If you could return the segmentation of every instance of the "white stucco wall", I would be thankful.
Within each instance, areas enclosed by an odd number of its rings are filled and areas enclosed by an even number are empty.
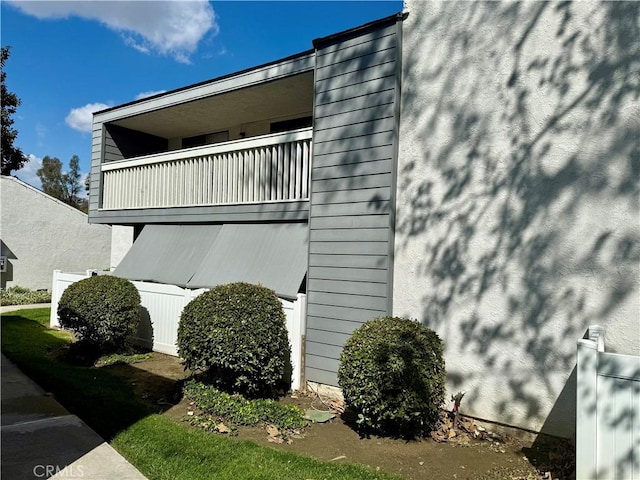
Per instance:
[[[32,289],[51,289],[53,269],[59,269],[70,272],[80,272],[89,269],[108,269],[110,264],[111,229],[109,226],[88,224],[87,215],[12,177],[1,176],[0,185],[0,237],[2,241],[2,255],[7,255],[9,265],[7,273],[2,275],[2,287],[20,286]]]
[[[437,331],[445,343],[449,391],[467,390],[462,410],[478,417],[562,436],[573,436],[575,421],[575,344],[591,323],[605,325],[607,350],[640,355],[640,145],[638,2],[526,3],[435,2],[407,1],[408,16],[403,26],[403,81],[397,198],[396,251],[394,278],[394,315],[416,317]]]
[[[112,225],[111,228],[111,248],[110,265],[111,269],[115,269],[119,264],[133,244],[134,228],[130,226]]]

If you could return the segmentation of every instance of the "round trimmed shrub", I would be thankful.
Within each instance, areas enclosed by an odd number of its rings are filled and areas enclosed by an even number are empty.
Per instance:
[[[382,317],[366,323],[353,332],[343,348],[338,374],[338,381],[349,409],[357,416],[356,425],[360,432],[409,437],[426,435],[434,428],[439,416],[439,410],[444,401],[445,381],[445,368],[442,342],[435,332],[416,321],[395,317]]]
[[[285,371],[290,371],[290,348],[282,304],[273,291],[264,287],[241,282],[218,286],[196,297],[184,308],[179,322],[177,343],[179,355],[185,360],[185,366],[193,371],[205,372],[207,378],[225,390],[241,393],[250,397],[271,396],[277,384],[283,380]]]
[[[140,296],[134,285],[126,279],[107,275],[103,276],[93,276],[79,281],[66,288],[59,301],[57,313],[62,327],[73,331],[76,335],[79,344],[96,349],[101,352],[121,351],[126,349],[128,340],[136,331],[139,322]]]

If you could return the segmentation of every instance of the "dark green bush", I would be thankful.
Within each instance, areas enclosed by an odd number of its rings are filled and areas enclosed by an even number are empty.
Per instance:
[[[409,437],[426,435],[432,430],[438,420],[439,410],[444,401],[445,370],[442,342],[436,333],[416,321],[394,317],[385,317],[370,321],[356,329],[343,348],[338,374],[338,381],[349,409],[357,416],[356,425],[360,432]]]
[[[290,370],[290,348],[282,305],[274,292],[264,287],[243,283],[218,286],[198,296],[183,309],[179,325],[177,342],[179,354],[185,361],[186,367],[194,371],[206,372],[208,379],[224,390],[241,393],[249,397],[271,396],[278,382],[282,380],[286,369]]]
[[[118,277],[106,276],[93,276],[79,281],[69,286],[63,293],[60,299],[57,310],[61,327],[74,331],[80,345],[102,352],[123,351],[127,346],[127,341],[136,331],[139,320],[140,298],[138,291],[130,281]]]

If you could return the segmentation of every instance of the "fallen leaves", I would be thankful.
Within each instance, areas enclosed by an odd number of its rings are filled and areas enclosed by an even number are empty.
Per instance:
[[[285,443],[290,446],[293,442],[293,438],[302,438],[298,430],[286,431],[288,430],[280,430],[274,425],[267,425],[267,441],[279,445]]]
[[[494,439],[496,436],[482,427],[477,425],[474,420],[460,415],[456,426],[454,421],[450,412],[442,411],[438,425],[430,434],[431,437],[434,441],[443,443],[456,440],[457,443],[467,443],[471,440],[475,440]]]
[[[267,434],[271,437],[274,437],[279,435],[279,430],[275,425],[271,424],[266,427]]]
[[[327,401],[326,402],[327,406],[331,409],[332,412],[336,414],[340,414],[344,413],[345,409],[345,402],[342,400],[335,399],[331,399]]]
[[[215,428],[216,431],[220,433],[230,433],[231,431],[231,429],[221,422],[222,423],[217,424]]]
[[[328,409],[332,413],[338,415],[344,413],[346,406],[344,399],[332,398],[326,398],[318,393],[311,390],[305,393],[299,392],[299,395],[303,395],[312,399],[312,404],[318,402]]]

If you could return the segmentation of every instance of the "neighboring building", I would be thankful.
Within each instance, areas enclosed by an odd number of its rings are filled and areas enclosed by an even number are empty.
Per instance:
[[[608,328],[607,344],[625,354],[640,351],[639,300],[638,110],[632,95],[639,93],[631,75],[637,44],[636,25],[628,22],[630,4],[408,3],[405,13],[312,42],[314,49],[282,60],[95,113],[89,222],[134,226],[136,242],[115,273],[131,278],[198,288],[236,280],[260,282],[287,299],[304,290],[307,294],[305,379],[334,386],[342,346],[353,330],[374,317],[393,314],[416,318],[435,329],[445,341],[449,391],[466,390],[465,411],[485,419],[566,436],[573,434],[575,344],[590,323],[600,323]]]
[[[42,289],[51,290],[53,270],[58,269],[69,271],[85,271],[89,269],[110,269],[111,227],[102,225],[89,225],[86,214],[13,177],[2,176],[0,186],[1,215],[0,222],[1,254],[6,260],[6,270],[0,274],[2,288],[17,286],[29,288],[33,290]]]

